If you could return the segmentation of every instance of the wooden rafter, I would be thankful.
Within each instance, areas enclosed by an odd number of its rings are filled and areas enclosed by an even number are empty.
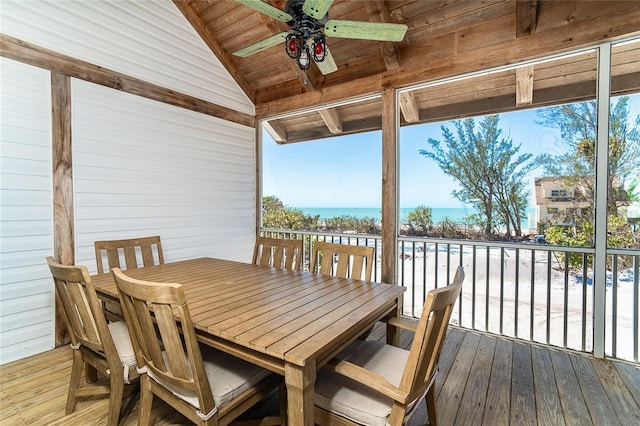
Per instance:
[[[327,127],[332,134],[339,134],[343,132],[343,126],[338,111],[334,108],[325,108],[327,109],[318,110],[321,116]]]
[[[527,36],[535,33],[537,22],[537,0],[516,0],[516,38]]]
[[[531,105],[533,101],[533,93],[534,71],[534,65],[529,65],[516,68],[516,106]]]
[[[406,122],[410,123],[419,122],[419,110],[416,102],[414,92],[401,92],[399,98],[400,108],[402,112],[404,118]]]
[[[283,143],[287,142],[287,136],[285,130],[277,122],[273,121],[264,121],[263,126],[269,135],[278,143]]]
[[[183,15],[213,53],[215,55],[253,103],[256,103],[255,91],[250,84],[237,69],[234,65],[230,56],[218,43],[200,18],[187,1],[181,0],[173,0],[174,4]]]
[[[364,3],[371,22],[376,22],[387,23],[392,22],[389,12],[382,0],[366,0]],[[391,70],[399,68],[400,66],[397,43],[389,42],[379,42],[380,51],[386,66],[387,70]]]

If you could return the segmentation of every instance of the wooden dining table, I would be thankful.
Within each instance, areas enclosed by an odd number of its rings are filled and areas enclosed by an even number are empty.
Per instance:
[[[379,320],[386,317],[398,316],[403,287],[387,284],[334,277],[300,271],[289,271],[215,258],[199,258],[134,269],[125,270],[125,274],[138,279],[159,282],[175,282],[183,285],[193,323],[199,340],[203,343],[231,354],[284,376],[287,389],[288,425],[314,425],[314,387],[317,370],[349,344],[368,330]],[[102,274],[91,277],[98,295],[105,300],[117,301],[117,290],[111,274]],[[387,342],[397,344],[398,334],[395,327],[387,326]]]

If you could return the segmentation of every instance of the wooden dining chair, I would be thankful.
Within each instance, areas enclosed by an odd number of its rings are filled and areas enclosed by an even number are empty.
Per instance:
[[[323,242],[315,242],[313,250],[310,269],[311,272],[318,272],[324,275],[330,275],[338,277],[371,281],[372,272],[374,261],[374,248],[367,246],[361,246],[338,244]]]
[[[263,237],[258,237],[257,236],[252,259],[253,264],[281,269],[292,270],[301,270],[302,264],[303,240],[284,239]]]
[[[408,423],[422,399],[426,398],[428,423],[433,426],[438,424],[434,391],[435,374],[440,353],[444,342],[451,313],[460,293],[465,272],[460,265],[451,285],[429,291],[420,320],[415,327],[415,334],[410,350],[370,340],[356,340],[318,372],[315,387],[315,423],[321,425],[364,425],[397,426]]]
[[[110,269],[116,267],[122,269],[130,269],[137,268],[141,266],[151,266],[157,264],[164,264],[164,259],[161,241],[159,236],[146,237],[129,239],[95,241],[94,246],[98,273],[108,273]],[[106,270],[103,263],[105,255],[107,260]]]
[[[125,388],[138,378],[135,355],[126,325],[122,322],[114,322],[107,324],[103,311],[86,267],[82,266],[66,266],[55,262],[51,256],[46,258],[53,278],[57,294],[63,307],[64,315],[72,341],[72,368],[65,413],[69,414],[74,411],[77,397],[91,395],[110,395],[108,419],[108,425],[116,426],[119,420]],[[97,382],[98,372],[109,379],[109,387]],[[85,367],[85,384],[81,387],[81,382],[83,367]]]
[[[155,395],[195,423],[201,425],[227,425],[245,411],[280,386],[281,398],[281,415],[275,424],[279,425],[284,416],[283,382],[281,376],[216,349],[198,343],[183,288],[179,283],[157,283],[133,279],[127,276],[117,267],[112,270],[128,329],[131,335],[141,381],[141,392],[139,408],[139,425],[150,425],[152,401]],[[265,421],[259,424],[274,424]]]
[[[150,266],[164,263],[164,259],[160,236],[151,236],[138,238],[117,240],[110,240],[94,241],[94,247],[98,274],[107,273],[113,268],[128,269],[133,269],[142,266]],[[118,303],[109,301],[104,301],[104,309],[106,316],[109,321],[118,321],[123,319],[121,308]],[[103,263],[106,257],[107,264]]]

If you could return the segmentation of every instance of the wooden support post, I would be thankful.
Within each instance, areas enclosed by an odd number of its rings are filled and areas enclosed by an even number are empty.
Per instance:
[[[382,133],[382,254],[381,279],[383,283],[395,284],[397,280],[396,268],[397,262],[398,207],[397,202],[398,162],[398,109],[396,92],[394,88],[388,87],[383,90]]]
[[[52,132],[52,162],[54,237],[54,255],[57,262],[72,266],[75,262],[73,195],[71,128],[71,81],[70,77],[56,73],[51,73]],[[55,345],[58,346],[70,342],[69,335],[62,317],[62,307],[56,297],[55,330]]]

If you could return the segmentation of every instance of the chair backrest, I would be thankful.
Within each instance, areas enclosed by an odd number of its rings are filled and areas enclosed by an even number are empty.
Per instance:
[[[332,275],[337,277],[359,279],[367,281],[371,280],[372,271],[374,260],[374,248],[367,246],[361,246],[337,244],[325,242],[315,242],[311,261],[310,272],[318,272],[324,275]],[[337,263],[334,269],[334,259]]]
[[[142,261],[142,266],[151,266],[155,264],[163,264],[164,260],[160,236],[147,237],[130,239],[97,241],[94,244],[97,267],[99,274],[109,272],[109,270],[116,267],[122,269],[132,269],[141,266],[138,262],[138,253]],[[103,257],[106,253],[107,265],[106,271],[103,265]],[[157,262],[153,259],[156,252]],[[121,255],[124,261],[123,265],[121,261]]]
[[[414,396],[420,396],[429,386],[435,371],[442,347],[445,340],[447,328],[452,311],[460,293],[465,274],[463,267],[459,265],[452,283],[447,286],[429,291],[416,331],[410,350],[409,358],[402,377],[400,388]]]
[[[110,365],[120,365],[120,359],[107,324],[102,307],[98,298],[86,267],[82,266],[69,266],[56,263],[50,255],[47,260],[54,282],[56,291],[62,304],[65,318],[70,332],[72,343],[75,347],[83,346],[90,349],[106,358]]]
[[[182,285],[174,283],[159,283],[137,280],[127,276],[118,268],[112,269],[125,319],[132,341],[139,370],[143,368],[152,379],[176,393],[184,395],[195,395],[201,412],[210,413],[215,407],[212,393],[204,367],[202,356],[195,333]]]
[[[253,264],[281,269],[294,270],[301,270],[302,262],[303,240],[284,239],[261,237],[257,237],[254,249],[252,261]]]

